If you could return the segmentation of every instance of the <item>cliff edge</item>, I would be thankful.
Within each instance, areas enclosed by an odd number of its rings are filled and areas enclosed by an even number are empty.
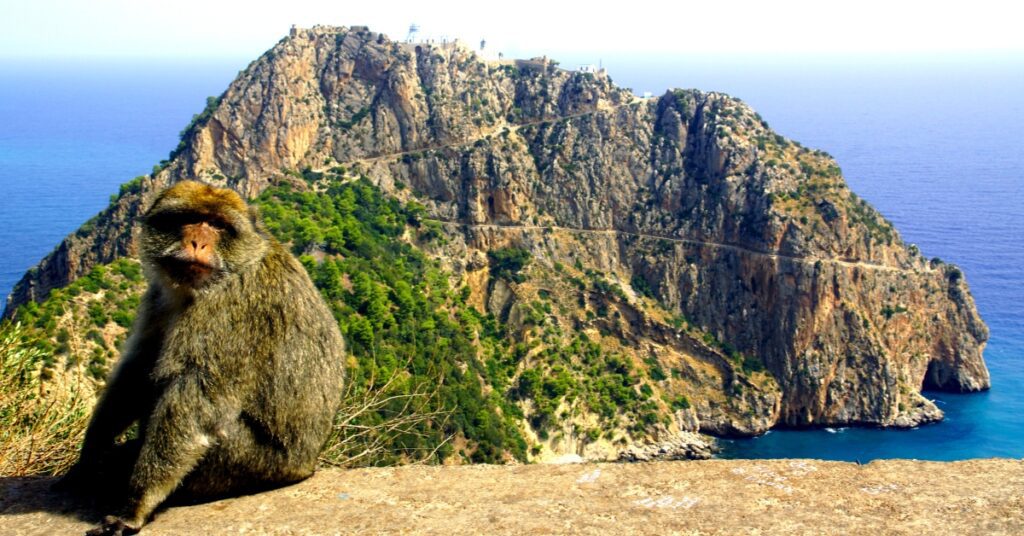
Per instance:
[[[730,460],[718,461],[564,465],[431,467],[427,466],[321,471],[304,483],[265,493],[161,511],[143,532],[149,535],[202,533],[207,534],[631,534],[1020,534],[1024,529],[1024,463],[1019,460],[979,460],[946,463],[900,460],[876,461],[866,465],[812,460]],[[0,532],[13,535],[83,533],[97,517],[93,512],[65,504],[63,498],[47,491],[48,479],[0,479]]]

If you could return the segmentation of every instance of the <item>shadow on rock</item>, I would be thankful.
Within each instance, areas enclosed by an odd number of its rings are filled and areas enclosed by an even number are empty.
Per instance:
[[[61,516],[94,524],[102,520],[101,507],[97,499],[87,499],[66,491],[59,491],[52,488],[57,479],[52,477],[10,477],[0,479],[0,516],[4,516],[42,512]]]

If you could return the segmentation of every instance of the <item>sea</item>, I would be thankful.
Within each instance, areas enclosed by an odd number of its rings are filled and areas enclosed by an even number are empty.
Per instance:
[[[722,458],[815,458],[866,462],[880,457],[949,460],[990,457],[1024,458],[1024,229],[1024,57],[976,54],[953,56],[792,56],[590,56],[562,57],[562,67],[599,63],[619,85],[656,96],[673,87],[721,91],[743,99],[762,115],[776,131],[809,147],[826,150],[837,159],[851,188],[891,220],[907,242],[918,244],[923,254],[961,265],[991,337],[984,354],[992,376],[991,391],[966,395],[926,392],[947,415],[943,422],[904,431],[854,427],[772,431],[758,438],[722,441]],[[207,96],[220,94],[249,59],[75,60],[7,60],[0,60],[0,245],[0,296],[6,296],[21,275],[78,226],[104,207],[121,183],[148,171],[177,144],[179,131],[203,108]]]

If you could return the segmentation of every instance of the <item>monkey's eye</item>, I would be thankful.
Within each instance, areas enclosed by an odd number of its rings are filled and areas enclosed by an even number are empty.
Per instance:
[[[176,232],[186,225],[191,225],[205,222],[218,231],[226,231],[234,235],[234,227],[226,220],[216,215],[204,214],[192,212],[161,212],[152,215],[145,221],[148,225],[161,232],[172,233]]]
[[[195,223],[200,220],[195,215],[187,213],[173,212],[162,212],[148,216],[146,220],[147,224],[157,230],[164,232],[173,232],[188,224]]]
[[[217,218],[210,218],[205,221],[212,227],[219,230],[226,230],[231,226],[227,222],[221,219]]]
[[[226,232],[231,235],[236,235],[236,228],[230,222],[225,219],[213,216],[215,217],[209,217],[204,220],[212,227],[216,230]]]

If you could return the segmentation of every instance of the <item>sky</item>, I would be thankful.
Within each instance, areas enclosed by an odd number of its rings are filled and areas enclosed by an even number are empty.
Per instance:
[[[326,1],[296,0],[221,2],[214,0],[79,0],[0,0],[0,58],[254,58],[285,35],[291,25],[364,25],[398,39],[404,39],[411,23],[419,24],[422,36],[457,38],[475,45],[485,38],[491,50],[504,52],[508,57],[590,53],[712,54],[911,55],[985,54],[1024,56],[1024,7],[1011,0],[932,1],[870,0],[846,1],[763,0],[566,2],[533,0],[422,2],[399,0]]]

